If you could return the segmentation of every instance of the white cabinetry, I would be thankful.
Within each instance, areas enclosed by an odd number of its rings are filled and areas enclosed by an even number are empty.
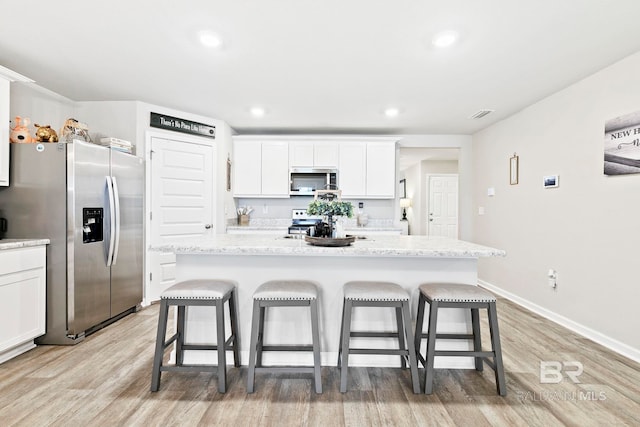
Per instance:
[[[342,196],[346,198],[395,198],[395,140],[386,140],[384,141],[348,141],[340,144],[339,181],[339,186],[342,191]]]
[[[367,163],[366,186],[366,195],[371,198],[394,198],[396,185],[395,163],[395,144],[386,142],[367,142],[366,165]]]
[[[34,338],[44,334],[46,325],[46,246],[32,247],[0,250],[0,363],[34,347]]]
[[[10,82],[14,81],[29,82],[34,81],[2,66],[0,66],[0,186],[9,186],[9,155],[10,115]]]
[[[257,139],[239,137],[234,139],[233,184],[234,197],[289,197],[288,143],[284,141],[264,141]]]
[[[289,141],[289,167],[297,167],[332,168],[337,168],[339,163],[339,153],[338,142],[334,141]]]
[[[366,195],[366,142],[360,141],[350,141],[340,143],[340,158],[339,167],[338,186],[342,191],[342,197],[361,197]]]
[[[10,115],[9,111],[10,105],[10,81],[5,79],[0,72],[0,186],[9,186],[9,153]]]
[[[289,192],[290,188],[289,183],[288,156],[288,143],[280,141],[269,141],[262,143],[262,160],[261,164],[262,170],[262,195],[266,197],[289,197]]]

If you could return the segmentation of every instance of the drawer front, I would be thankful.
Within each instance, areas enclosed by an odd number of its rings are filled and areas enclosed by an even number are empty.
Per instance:
[[[0,275],[27,270],[44,267],[46,263],[46,246],[0,250]]]

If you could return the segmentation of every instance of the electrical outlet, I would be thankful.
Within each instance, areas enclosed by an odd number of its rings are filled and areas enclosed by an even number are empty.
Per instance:
[[[264,214],[268,214],[268,206],[269,205],[265,204],[264,203],[262,213]]]

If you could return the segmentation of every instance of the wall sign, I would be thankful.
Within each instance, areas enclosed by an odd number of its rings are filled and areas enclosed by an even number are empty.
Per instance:
[[[640,111],[632,113],[605,121],[604,156],[604,175],[616,175],[640,173]]]
[[[207,137],[215,139],[215,126],[192,121],[152,112],[150,114],[150,126],[152,127],[201,136]]]

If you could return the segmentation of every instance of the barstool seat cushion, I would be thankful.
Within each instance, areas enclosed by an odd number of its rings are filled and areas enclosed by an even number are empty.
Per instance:
[[[367,281],[353,281],[345,284],[343,288],[345,299],[351,300],[370,301],[405,301],[409,300],[409,293],[397,284],[389,282]]]
[[[253,294],[253,298],[256,300],[313,300],[317,299],[318,293],[316,285],[310,281],[294,280],[273,280],[265,283],[259,286]]]
[[[496,298],[493,294],[479,287],[474,285],[450,283],[426,283],[419,286],[421,293],[433,301],[444,302],[495,302]]]
[[[199,279],[197,280],[189,280],[177,283],[164,291],[161,295],[161,299],[221,299],[235,288],[235,284],[231,281]]]

